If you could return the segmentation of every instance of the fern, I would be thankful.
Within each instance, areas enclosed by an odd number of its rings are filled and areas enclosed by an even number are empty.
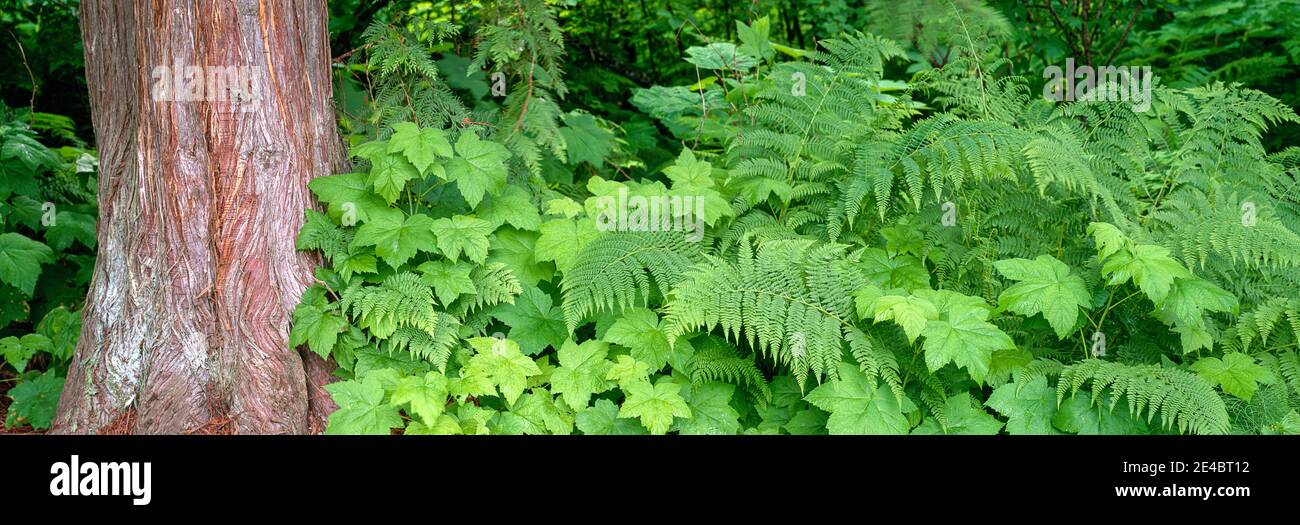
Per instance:
[[[763,374],[756,366],[752,357],[742,357],[734,347],[722,339],[712,336],[705,336],[692,342],[696,352],[687,365],[692,382],[699,383],[711,381],[722,381],[740,386],[752,396],[761,411],[772,399],[772,394],[767,381]]]
[[[1200,434],[1223,434],[1228,432],[1230,423],[1226,407],[1223,400],[1206,381],[1194,374],[1182,370],[1151,365],[1126,365],[1094,359],[1087,359],[1061,369],[1057,390],[1058,403],[1066,397],[1077,392],[1087,384],[1090,388],[1094,405],[1108,396],[1111,401],[1108,408],[1113,410],[1119,399],[1127,397],[1129,412],[1136,418],[1146,411],[1148,423],[1158,414],[1165,428],[1176,426],[1179,431]]]
[[[711,330],[718,326],[729,340],[744,340],[780,365],[789,367],[802,386],[810,375],[836,377],[843,343],[853,329],[851,293],[867,281],[845,256],[844,246],[829,244],[818,245],[812,241],[769,241],[755,251],[748,243],[742,243],[734,263],[712,256],[688,272],[686,277],[671,293],[666,320],[669,342],[696,329]]]
[[[682,234],[655,231],[651,232],[608,232],[582,247],[563,281],[563,309],[566,322],[571,331],[592,314],[603,311],[615,311],[649,301],[657,289],[660,294],[670,289],[681,281],[685,273],[702,255],[699,245],[686,240]]]

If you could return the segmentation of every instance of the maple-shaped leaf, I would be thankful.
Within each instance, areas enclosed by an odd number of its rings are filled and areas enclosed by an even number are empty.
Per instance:
[[[1052,423],[1056,411],[1057,401],[1055,389],[1049,387],[1046,377],[1040,376],[1024,384],[1009,383],[997,388],[987,400],[986,405],[1008,418],[1006,429],[1011,435],[1039,435],[1058,434]]]
[[[331,383],[323,387],[330,393],[331,397],[339,409],[328,416],[325,434],[330,435],[367,434],[378,435],[389,435],[392,429],[402,427],[403,423],[397,407],[385,402],[385,390],[379,379],[368,376],[361,380],[350,380]]]
[[[566,340],[557,352],[559,367],[552,372],[550,379],[552,390],[563,399],[566,404],[575,410],[581,410],[587,406],[592,395],[608,390],[611,386],[606,377],[613,363],[607,360],[608,343],[593,340],[578,344],[571,340]]]
[[[1017,282],[1004,290],[998,300],[1002,307],[1026,316],[1031,316],[1042,313],[1059,338],[1066,338],[1078,320],[1079,308],[1089,304],[1091,297],[1084,280],[1073,272],[1066,264],[1048,255],[1041,255],[1033,260],[1019,258],[996,261],[993,266],[1005,277]]]
[[[435,221],[426,215],[418,214],[403,218],[398,215],[383,214],[374,216],[371,221],[361,226],[357,232],[354,242],[362,246],[374,246],[376,254],[394,269],[399,268],[419,251],[433,253],[435,244],[433,229]]]
[[[476,207],[485,193],[497,194],[504,189],[507,173],[505,162],[510,156],[509,150],[503,146],[494,142],[481,140],[474,132],[464,131],[460,136],[455,146],[456,157],[447,163],[446,168],[448,180],[455,182],[462,195],[471,208]]]
[[[52,423],[56,412],[57,404],[66,379],[58,376],[54,371],[47,371],[34,378],[30,378],[19,383],[6,393],[14,401],[8,408],[9,418],[19,424],[26,423],[39,430],[48,429]]]
[[[1156,316],[1167,323],[1186,326],[1200,324],[1204,312],[1230,312],[1236,310],[1240,304],[1235,296],[1204,279],[1192,276],[1174,280],[1163,300],[1157,302]]]
[[[96,245],[96,217],[91,214],[60,210],[54,217],[54,222],[45,232],[45,239],[54,250],[62,251],[71,246],[74,240],[80,241],[82,245],[93,249]]]
[[[506,303],[496,306],[490,314],[510,327],[507,337],[512,340],[517,341],[523,352],[529,355],[536,355],[549,346],[559,348],[569,337],[561,309],[555,306],[551,296],[536,286],[526,286],[520,296],[516,297],[513,304]]]
[[[1272,384],[1276,379],[1268,369],[1256,363],[1254,358],[1240,352],[1224,353],[1223,358],[1207,357],[1199,359],[1190,366],[1191,370],[1213,385],[1220,386],[1224,392],[1249,401],[1256,392],[1259,384]]]
[[[369,274],[378,273],[377,260],[374,247],[370,246],[364,246],[357,242],[351,242],[346,249],[337,252],[330,258],[333,268],[343,280],[349,280],[353,274]]]
[[[561,115],[566,127],[560,128],[560,132],[564,138],[567,149],[569,163],[575,165],[581,162],[586,162],[595,167],[600,167],[613,148],[615,137],[613,133],[599,126],[596,118],[589,114],[583,113],[571,112]]]
[[[289,336],[289,345],[294,348],[306,343],[310,350],[323,358],[328,358],[337,341],[338,335],[348,327],[348,320],[329,304],[325,288],[319,285],[313,285],[304,292],[299,304],[295,308],[292,314],[293,323]]]
[[[644,363],[637,360],[628,355],[618,356],[606,375],[606,379],[614,381],[622,388],[626,390],[630,384],[642,381],[648,381],[649,371],[649,366]]]
[[[426,425],[434,426],[446,407],[449,393],[447,379],[443,374],[436,372],[429,372],[422,376],[406,376],[401,378],[392,390],[390,402],[395,405],[409,405],[411,413],[419,417]]]
[[[658,371],[670,362],[675,369],[686,369],[686,363],[694,354],[694,348],[684,339],[679,339],[675,345],[670,345],[665,332],[665,326],[656,313],[642,306],[623,309],[621,317],[604,333],[604,339],[610,342],[630,349],[632,357],[641,362],[648,364],[651,371]]]
[[[34,291],[37,280],[42,272],[41,264],[53,263],[53,252],[49,246],[29,238],[21,234],[11,232],[0,234],[0,281],[12,285],[30,297]]]
[[[1176,278],[1189,278],[1193,275],[1180,263],[1171,257],[1168,248],[1152,245],[1130,245],[1116,251],[1108,257],[1104,258],[1101,273],[1109,278],[1108,284],[1115,285],[1132,280],[1153,302],[1158,303],[1164,300]]]
[[[357,173],[323,176],[312,179],[308,184],[309,189],[315,194],[319,200],[328,204],[328,213],[331,218],[346,225],[345,217],[359,223],[368,222],[373,214],[392,214],[397,210],[391,210],[383,199],[373,193],[365,175]]]
[[[678,419],[672,428],[682,435],[736,435],[740,429],[739,414],[730,404],[735,389],[735,385],[714,381],[692,384],[685,386],[681,393],[691,411],[691,417],[687,419]]]
[[[545,201],[544,210],[547,215],[563,216],[565,218],[571,219],[584,212],[584,206],[567,197],[559,197]]]
[[[490,337],[478,337],[467,340],[479,352],[471,357],[462,371],[462,377],[479,377],[486,378],[499,389],[502,396],[508,403],[513,404],[526,387],[528,377],[542,373],[537,364],[530,358],[524,355],[515,341]]]
[[[504,264],[526,285],[537,285],[540,281],[551,280],[555,272],[554,264],[540,260],[536,245],[539,235],[535,232],[503,227],[494,234],[488,258],[489,261]]]
[[[409,181],[421,178],[421,172],[402,156],[395,154],[386,154],[372,160],[372,165],[366,182],[373,187],[376,194],[383,198],[390,205],[397,200]]]
[[[805,398],[808,402],[830,414],[826,426],[830,433],[854,435],[903,434],[907,433],[909,426],[893,392],[884,384],[874,385],[861,371],[857,365],[842,362],[839,366],[840,379],[827,382],[812,390]]]
[[[528,191],[516,185],[508,185],[500,195],[492,196],[485,199],[476,209],[476,215],[491,224],[494,230],[507,223],[516,228],[523,230],[537,230],[541,223],[541,216]]]
[[[994,350],[1015,348],[1015,344],[1011,338],[996,326],[984,320],[983,314],[977,309],[950,309],[942,319],[928,321],[922,333],[925,337],[924,348],[926,364],[932,372],[951,362],[966,369],[971,378],[982,384],[989,371]]]
[[[540,224],[540,235],[535,242],[535,255],[537,261],[553,261],[559,271],[563,272],[570,269],[578,254],[586,244],[598,237],[600,233],[597,229],[594,220],[589,218],[583,218],[578,220],[562,219],[554,219]]]
[[[439,301],[445,305],[451,304],[459,295],[478,293],[470,275],[474,268],[469,262],[454,262],[442,260],[444,261],[426,261],[416,268],[421,275],[421,282],[434,288]]]
[[[392,125],[393,133],[388,142],[387,153],[401,153],[421,174],[426,175],[430,173],[430,167],[434,168],[433,173],[440,178],[446,177],[441,165],[434,165],[438,157],[449,158],[453,157],[453,149],[444,131],[436,128],[421,128],[412,122],[403,122]]]
[[[427,425],[421,421],[415,420],[409,422],[402,435],[460,435],[464,433],[463,429],[460,422],[456,416],[444,413],[438,416],[434,423]]]
[[[53,343],[50,338],[45,335],[37,333],[32,333],[21,336],[7,336],[0,340],[0,357],[17,371],[21,373],[25,370],[28,362],[40,352],[51,352],[53,348]]]
[[[772,58],[775,54],[775,50],[769,40],[771,25],[768,17],[764,16],[753,21],[753,26],[747,25],[741,21],[736,21],[737,37],[743,44],[738,48],[742,53],[759,58]]]
[[[974,404],[969,393],[962,392],[947,399],[943,408],[945,424],[941,424],[936,418],[928,418],[911,433],[913,434],[984,435],[993,435],[998,433],[1004,424],[981,408]]]
[[[900,296],[892,295],[877,298],[870,306],[874,322],[893,321],[902,327],[910,342],[915,342],[916,338],[921,334],[928,322],[939,319],[938,311],[933,304],[926,300],[916,296]]]
[[[552,395],[544,388],[534,388],[528,393],[519,398],[518,402],[512,403],[509,410],[501,414],[496,426],[498,433],[510,435],[539,435],[543,434],[566,435],[572,433],[574,422],[574,414],[561,404],[556,402]]]
[[[680,394],[681,386],[666,377],[653,385],[646,381],[639,381],[628,384],[624,392],[627,397],[619,411],[619,418],[638,418],[642,424],[651,434],[660,435],[666,434],[672,425],[674,418],[692,418],[692,412]]]
[[[642,435],[647,432],[637,421],[630,419],[623,419],[618,417],[619,406],[607,399],[598,399],[592,406],[584,408],[576,414],[576,426],[585,435]]]
[[[928,289],[930,285],[929,274],[920,259],[909,255],[901,255],[891,258],[886,251],[878,248],[869,248],[862,253],[861,260],[866,276],[878,286],[885,289],[900,288],[910,291],[920,289]]]
[[[436,238],[438,250],[451,260],[456,261],[462,253],[470,260],[482,264],[487,257],[489,244],[488,235],[492,232],[493,228],[491,224],[480,219],[460,215],[449,218],[430,219],[432,231]]]

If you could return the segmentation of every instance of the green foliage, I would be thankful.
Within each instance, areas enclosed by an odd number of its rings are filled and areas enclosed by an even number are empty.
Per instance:
[[[64,117],[40,113],[18,116],[0,103],[0,393],[12,401],[0,416],[8,429],[27,426],[39,430],[49,428],[81,328],[80,308],[94,265],[96,203],[94,199],[96,162],[92,151],[81,148],[71,130],[72,123]],[[61,141],[75,144],[54,149],[46,145]],[[57,134],[51,123],[65,123]]]
[[[1219,80],[1154,82],[1150,111],[1108,101],[1048,102],[1028,80],[1064,51],[1103,54],[1074,40],[1069,23],[1048,29],[1050,50],[1021,50],[1020,11],[997,2],[955,1],[927,10],[922,2],[822,2],[787,8],[758,3],[742,21],[616,12],[602,4],[565,14],[565,43],[554,5],[539,1],[486,2],[463,35],[437,16],[371,26],[363,72],[380,85],[371,124],[352,138],[357,173],[319,177],[309,185],[326,209],[308,212],[297,246],[324,255],[320,278],[295,312],[291,340],[340,363],[329,433],[484,434],[963,434],[1294,433],[1300,418],[1300,304],[1296,254],[1300,252],[1299,153],[1272,147],[1276,128],[1299,121],[1285,99]],[[619,58],[583,42],[602,34],[590,13],[644,22],[644,30],[608,29],[638,43],[691,31],[669,65],[663,45],[628,52],[664,84],[631,81]],[[905,20],[869,35],[845,24],[849,12],[864,5],[872,20]],[[814,41],[774,13],[819,20]],[[1133,37],[1148,39],[1162,22],[1142,15]],[[586,53],[566,56],[581,67],[566,80],[562,60],[575,41]],[[450,52],[472,43],[471,60]],[[387,96],[415,85],[412,98]],[[507,91],[491,93],[494,72]],[[1107,25],[1099,38],[1120,36]]]

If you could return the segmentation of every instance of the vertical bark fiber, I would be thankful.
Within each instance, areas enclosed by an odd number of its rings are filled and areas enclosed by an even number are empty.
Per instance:
[[[312,205],[306,182],[344,167],[332,113],[326,4],[320,0],[82,0],[80,12],[94,127],[101,159],[99,179],[99,255],[85,310],[83,330],[52,430],[61,433],[93,433],[125,417],[133,420],[135,433],[183,433],[221,420],[235,433],[301,433],[318,430],[332,406],[321,388],[330,378],[331,363],[287,347],[289,315],[312,278],[315,261],[294,249],[295,234],[303,222],[303,209]],[[243,106],[205,92],[203,101],[154,100],[155,66],[217,68],[237,66],[250,73],[259,97]]]

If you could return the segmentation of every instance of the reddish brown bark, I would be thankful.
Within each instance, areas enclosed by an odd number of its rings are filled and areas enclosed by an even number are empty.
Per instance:
[[[302,433],[320,429],[332,406],[321,388],[330,378],[331,363],[286,345],[290,315],[310,277],[316,261],[294,249],[295,235],[312,200],[305,184],[312,178],[344,168],[332,112],[326,4],[322,0],[83,0],[80,13],[93,118],[100,157],[99,255],[85,311],[82,333],[52,430],[59,433],[93,433],[129,418],[134,433],[179,433],[225,428],[234,433]],[[213,91],[197,101],[157,100],[155,66],[200,66],[207,72],[234,65],[248,72],[259,96],[243,105]]]

